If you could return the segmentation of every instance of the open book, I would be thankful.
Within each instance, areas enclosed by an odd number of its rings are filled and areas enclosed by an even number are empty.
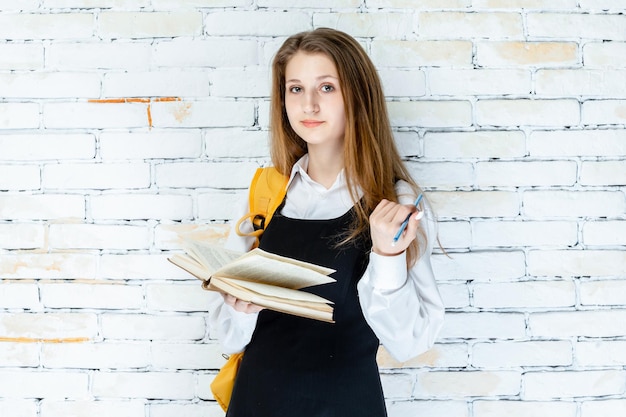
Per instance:
[[[186,254],[175,254],[168,260],[203,281],[203,288],[230,294],[237,298],[272,310],[328,322],[334,323],[332,302],[317,295],[299,290],[303,288],[336,282],[329,275],[336,270],[269,253],[258,248],[244,254],[226,249],[222,247],[197,241],[188,240],[183,243]]]

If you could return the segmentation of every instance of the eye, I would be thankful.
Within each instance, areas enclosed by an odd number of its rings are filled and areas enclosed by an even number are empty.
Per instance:
[[[302,88],[298,86],[290,86],[288,89],[289,92],[295,94],[300,93],[302,90]]]
[[[335,87],[333,85],[329,84],[325,84],[321,86],[321,90],[324,92],[331,92],[335,91]]]

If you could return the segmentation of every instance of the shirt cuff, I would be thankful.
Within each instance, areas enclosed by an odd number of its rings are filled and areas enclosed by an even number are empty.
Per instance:
[[[380,255],[373,252],[370,253],[369,266],[370,285],[375,289],[384,290],[395,290],[400,288],[406,283],[407,277],[406,250],[397,255],[391,256]]]

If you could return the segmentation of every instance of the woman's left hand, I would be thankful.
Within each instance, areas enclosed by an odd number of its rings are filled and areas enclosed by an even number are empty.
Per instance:
[[[383,199],[374,210],[370,216],[370,228],[372,243],[372,251],[380,255],[389,256],[397,255],[406,250],[413,240],[416,238],[419,225],[419,220],[423,214],[412,204],[404,205]],[[404,221],[411,214],[407,227],[401,235],[398,241],[394,244],[393,239]]]
[[[249,314],[260,312],[264,308],[255,304],[241,300],[229,294],[221,293],[221,294],[224,299],[225,304],[230,306],[237,311]]]

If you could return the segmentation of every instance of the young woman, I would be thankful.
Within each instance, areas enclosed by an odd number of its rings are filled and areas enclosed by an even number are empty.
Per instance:
[[[322,28],[292,36],[286,40],[274,58],[271,104],[271,155],[274,166],[289,179],[287,195],[262,236],[259,246],[264,250],[333,268],[336,283],[307,289],[334,302],[334,325],[266,310],[227,295],[217,296],[210,307],[210,320],[227,354],[245,350],[227,416],[232,417],[269,416],[336,416],[383,417],[386,411],[376,359],[380,342],[397,360],[407,360],[432,347],[443,321],[444,308],[431,267],[430,256],[436,236],[434,218],[427,204],[418,212],[413,203],[420,190],[410,176],[395,147],[380,81],[375,68],[363,49],[351,36],[335,30]],[[251,249],[254,239],[243,237],[232,231],[226,246],[243,251]],[[393,239],[401,224],[410,214],[410,221],[397,243]],[[235,220],[247,213],[247,202]]]

